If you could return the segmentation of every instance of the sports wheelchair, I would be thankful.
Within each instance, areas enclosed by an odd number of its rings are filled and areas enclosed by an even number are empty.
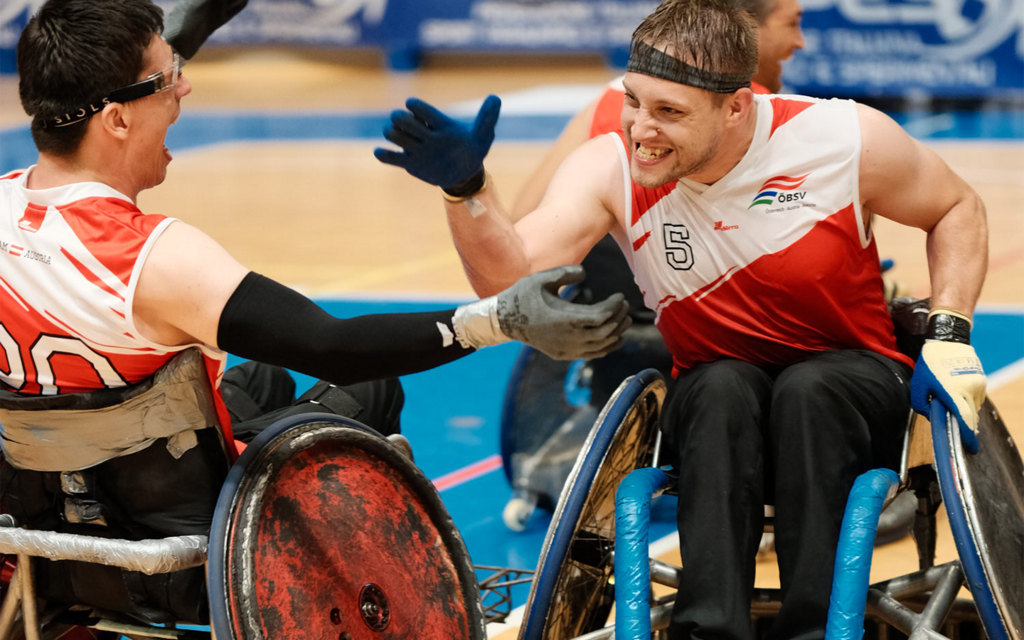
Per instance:
[[[1024,465],[994,406],[987,400],[981,413],[978,454],[967,454],[961,447],[958,430],[939,403],[934,401],[931,422],[932,459],[912,457],[912,444],[925,433],[913,419],[907,431],[900,474],[887,470],[873,470],[858,478],[847,506],[836,562],[826,638],[830,640],[860,640],[865,631],[865,612],[875,624],[875,638],[890,638],[890,626],[913,639],[959,638],[962,623],[978,623],[991,640],[1022,640],[1024,634]],[[520,640],[599,640],[647,640],[668,626],[673,596],[652,597],[652,582],[674,589],[684,577],[682,569],[648,557],[647,522],[651,497],[668,486],[668,478],[660,469],[658,418],[666,391],[664,379],[657,370],[646,370],[623,381],[594,424],[559,499],[541,553],[519,635]],[[920,503],[913,531],[918,548],[920,571],[868,587],[868,576],[874,532],[882,505],[895,497],[897,489],[914,490]],[[944,500],[960,559],[935,567],[936,511]],[[781,602],[777,589],[756,589],[751,606],[752,619],[774,616]],[[956,598],[965,579],[974,601]],[[606,626],[613,603],[616,611],[614,626]]]
[[[175,638],[186,640],[215,637],[225,640],[332,638],[351,640],[378,638],[486,638],[485,623],[507,616],[508,573],[498,568],[473,568],[461,537],[433,486],[402,449],[355,420],[322,413],[286,417],[265,430],[238,456],[220,428],[201,353],[191,348],[175,357],[149,381],[125,389],[34,398],[0,395],[0,422],[29,424],[38,433],[58,433],[73,448],[73,425],[80,420],[141,418],[155,436],[142,447],[86,468],[53,470],[49,464],[35,470],[0,459],[3,503],[0,509],[0,564],[3,568],[0,639]],[[153,393],[176,409],[153,418],[144,414]],[[187,428],[168,424],[197,409],[201,421]],[[474,569],[497,572],[479,583]],[[498,602],[484,603],[484,597],[497,593]]]

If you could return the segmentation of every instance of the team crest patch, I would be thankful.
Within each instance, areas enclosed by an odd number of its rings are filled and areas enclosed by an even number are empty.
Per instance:
[[[767,204],[771,204],[782,192],[793,191],[801,186],[810,174],[805,174],[804,176],[794,177],[780,175],[768,179],[762,184],[752,202],[748,207],[748,210],[758,205]]]

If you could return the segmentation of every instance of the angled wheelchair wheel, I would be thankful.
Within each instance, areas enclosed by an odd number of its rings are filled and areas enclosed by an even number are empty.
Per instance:
[[[947,415],[938,402],[934,402],[931,416],[933,445],[940,490],[965,576],[986,633],[991,640],[1022,640],[1024,634],[1024,572],[1020,571],[1024,563],[1024,462],[993,404],[987,398],[979,414],[979,451],[973,455],[963,450],[957,425]]]
[[[394,446],[374,431],[352,420],[326,414],[308,414],[285,419],[271,426],[249,446],[231,470],[223,488],[210,535],[209,572],[212,629],[221,640],[344,638],[352,640],[425,638],[481,640],[486,637],[477,581],[463,542],[431,482]]]
[[[559,500],[542,549],[519,637],[523,640],[558,640],[574,638],[605,626],[614,600],[612,583],[615,513],[615,494],[619,483],[630,471],[652,464],[660,410],[666,391],[664,379],[656,370],[648,369],[624,381],[599,416],[571,473]]]
[[[506,479],[515,488],[516,481],[514,457],[518,454],[535,452],[574,408],[565,397],[565,377],[572,367],[572,362],[554,360],[525,344],[516,359],[506,387],[501,414],[500,437],[500,450]]]

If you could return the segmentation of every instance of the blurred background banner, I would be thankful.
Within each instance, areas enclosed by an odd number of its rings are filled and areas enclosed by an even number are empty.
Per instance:
[[[976,97],[1024,94],[1024,0],[804,0],[804,31],[808,47],[787,64],[785,75],[789,89],[814,95]],[[249,6],[211,39],[214,45],[281,45],[380,48],[390,68],[414,69],[424,52],[601,53],[614,65],[624,65],[632,28],[658,4],[647,0],[250,0]],[[42,0],[4,0],[0,5],[0,70],[9,74],[15,70],[14,50],[19,32]],[[174,1],[159,0],[159,4],[169,11]]]
[[[942,97],[981,97],[1010,92],[1020,94],[1024,89],[1024,0],[801,0],[805,10],[804,27],[807,49],[797,52],[785,68],[786,83],[796,91],[820,95],[897,95],[916,92]]]

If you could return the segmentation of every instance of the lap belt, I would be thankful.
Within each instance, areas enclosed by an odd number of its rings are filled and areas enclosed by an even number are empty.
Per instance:
[[[173,358],[145,382],[127,388],[90,393],[32,397],[6,392],[0,393],[0,447],[6,460],[15,467],[37,471],[74,471],[89,468],[111,459],[141,451],[160,438],[168,438],[167,449],[176,459],[198,443],[194,431],[218,424],[212,392],[201,353],[198,349],[187,349]]]

